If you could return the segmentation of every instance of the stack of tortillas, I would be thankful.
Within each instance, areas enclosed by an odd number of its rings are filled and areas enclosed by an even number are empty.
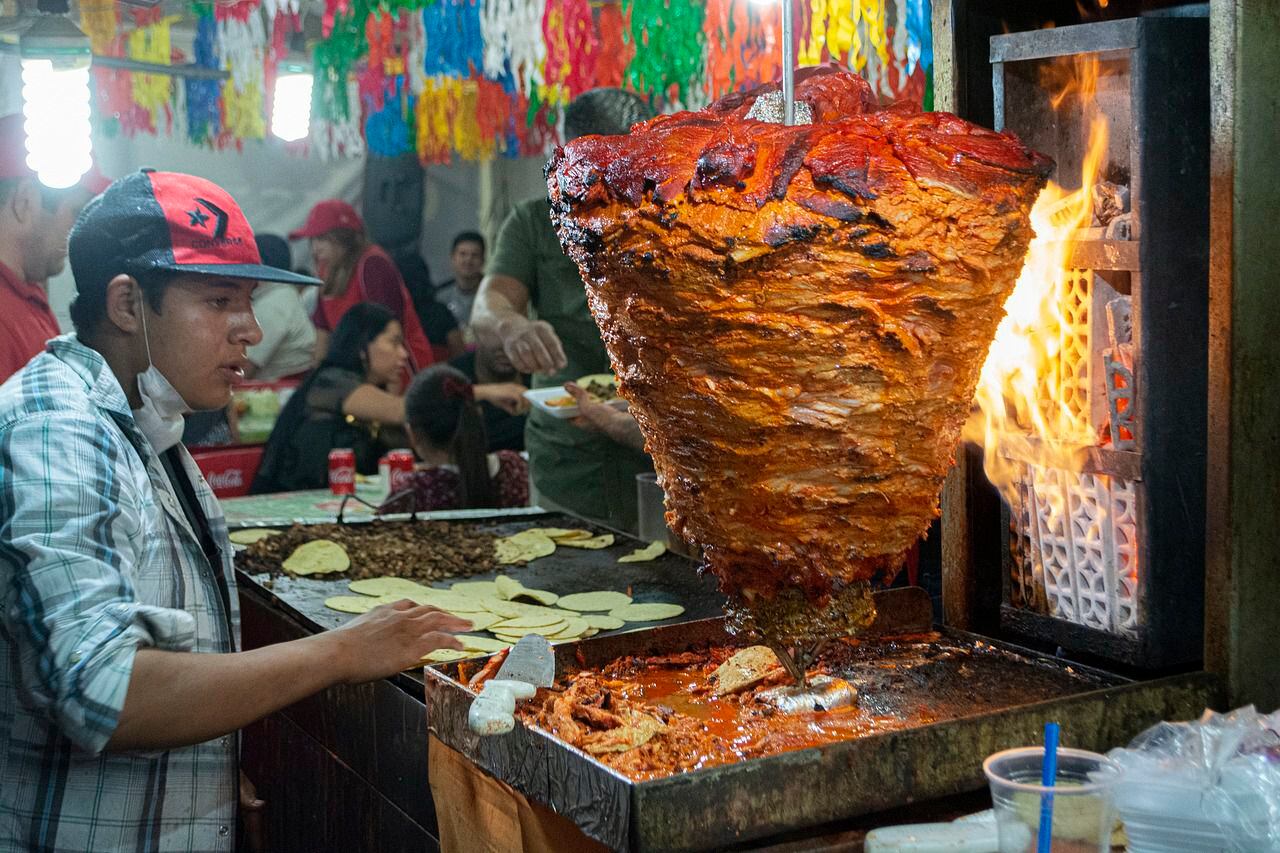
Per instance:
[[[345,613],[361,614],[379,605],[406,599],[451,613],[472,622],[472,633],[459,636],[466,648],[462,651],[439,650],[423,660],[441,662],[491,653],[510,646],[527,634],[538,634],[557,642],[592,636],[602,630],[617,630],[629,622],[659,621],[673,618],[684,612],[683,606],[664,603],[635,603],[628,594],[610,590],[577,592],[563,597],[552,591],[525,587],[518,579],[503,574],[491,581],[462,580],[440,588],[393,576],[355,580],[348,585],[351,595],[338,595],[325,599],[325,607]],[[553,554],[558,547],[599,550],[615,544],[614,534],[594,534],[586,529],[532,528],[495,540],[495,552],[499,563],[522,564]],[[298,546],[281,564],[286,572],[297,577],[342,573],[352,565],[348,553],[338,542],[319,538]],[[655,543],[618,558],[619,563],[651,561],[666,552],[662,543]],[[246,545],[277,533],[264,528],[233,532],[232,541]],[[484,630],[493,636],[477,635]]]
[[[446,588],[425,586],[406,579],[389,577],[353,581],[347,586],[354,595],[333,596],[325,601],[327,608],[350,613],[363,613],[379,605],[406,599],[450,612],[472,623],[472,633],[459,636],[466,647],[464,651],[442,650],[433,653],[424,660],[430,662],[441,662],[490,653],[513,644],[528,633],[547,637],[552,643],[592,636],[602,630],[615,630],[630,622],[660,621],[680,615],[684,610],[680,605],[660,603],[634,603],[629,595],[615,591],[592,591],[560,596],[552,591],[526,588],[518,579],[504,575],[492,581],[459,581]],[[488,631],[493,637],[477,636],[479,631]]]
[[[495,560],[502,565],[523,565],[534,560],[554,554],[559,546],[578,549],[600,550],[614,546],[615,536],[608,533],[597,535],[586,529],[548,528],[531,528],[512,535],[494,539]],[[297,576],[338,573],[346,571],[352,565],[349,556],[339,543],[324,539],[318,539],[298,546],[281,565],[287,573]],[[230,540],[237,545],[246,546],[278,534],[275,530],[255,528],[230,532]],[[664,544],[657,542],[617,559],[620,564],[650,561],[659,557],[667,551]]]
[[[522,564],[553,554],[558,546],[587,549],[601,549],[613,546],[615,539],[612,534],[593,535],[590,530],[558,528],[531,528],[495,541],[495,551],[498,563],[507,565]]]

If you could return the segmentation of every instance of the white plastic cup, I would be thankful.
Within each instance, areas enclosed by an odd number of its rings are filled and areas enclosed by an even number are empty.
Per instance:
[[[641,473],[636,475],[638,515],[638,538],[646,542],[668,542],[668,530],[665,522],[664,491],[657,482],[657,475],[653,473]]]
[[[999,752],[985,759],[983,768],[989,782],[1000,841],[999,853],[1036,853],[1044,794],[1053,796],[1051,853],[1108,853],[1116,820],[1116,810],[1111,798],[1111,787],[1120,775],[1120,766],[1105,756],[1084,750],[1060,748],[1057,753],[1057,774],[1052,788],[1041,785],[1044,747],[1029,747]]]

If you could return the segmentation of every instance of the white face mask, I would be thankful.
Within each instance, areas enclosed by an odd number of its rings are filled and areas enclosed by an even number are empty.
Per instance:
[[[133,411],[134,421],[152,445],[157,454],[161,454],[177,444],[181,439],[185,424],[183,415],[193,411],[173,386],[152,362],[145,320],[146,307],[139,289],[139,302],[142,313],[143,330],[149,365],[147,369],[137,377],[139,393],[142,401],[141,406]]]

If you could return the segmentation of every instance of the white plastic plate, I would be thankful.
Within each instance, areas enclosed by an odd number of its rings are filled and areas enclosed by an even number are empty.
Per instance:
[[[571,396],[561,387],[554,386],[545,388],[526,390],[523,395],[534,407],[557,419],[569,419],[579,416],[579,407],[575,404],[556,406],[550,405],[550,401],[565,398],[572,400]],[[627,408],[627,402],[621,398],[614,398],[605,404],[623,411]]]

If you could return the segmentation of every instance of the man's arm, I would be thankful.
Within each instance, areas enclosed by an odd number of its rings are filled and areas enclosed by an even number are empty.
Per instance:
[[[574,398],[579,409],[579,415],[570,422],[585,430],[601,432],[617,443],[641,451],[645,450],[645,440],[634,418],[628,413],[593,400],[587,392],[575,383],[565,383],[565,390]]]
[[[433,648],[458,646],[441,633],[463,629],[468,623],[406,602],[384,608],[327,635],[242,654],[192,654],[197,626],[190,612],[139,601],[134,589],[145,531],[144,507],[133,484],[137,463],[132,446],[97,419],[72,410],[23,418],[0,430],[0,624],[17,671],[13,688],[19,701],[38,712],[82,750],[94,755],[106,748],[164,748],[197,742],[222,734],[328,684],[376,678],[412,664]]]
[[[425,655],[438,648],[460,648],[462,644],[448,633],[468,629],[470,624],[439,610],[402,601],[373,610],[341,628],[314,636],[236,654],[194,654],[143,648],[136,651],[124,705],[106,750],[166,749],[199,743],[236,730],[260,718],[335,684],[378,680],[413,666]]]
[[[506,355],[520,373],[553,373],[564,368],[567,361],[561,342],[550,324],[544,321],[532,321],[528,317],[529,290],[520,280],[500,273],[491,273],[482,280],[473,310],[472,323],[478,336],[489,335],[501,341]]]

